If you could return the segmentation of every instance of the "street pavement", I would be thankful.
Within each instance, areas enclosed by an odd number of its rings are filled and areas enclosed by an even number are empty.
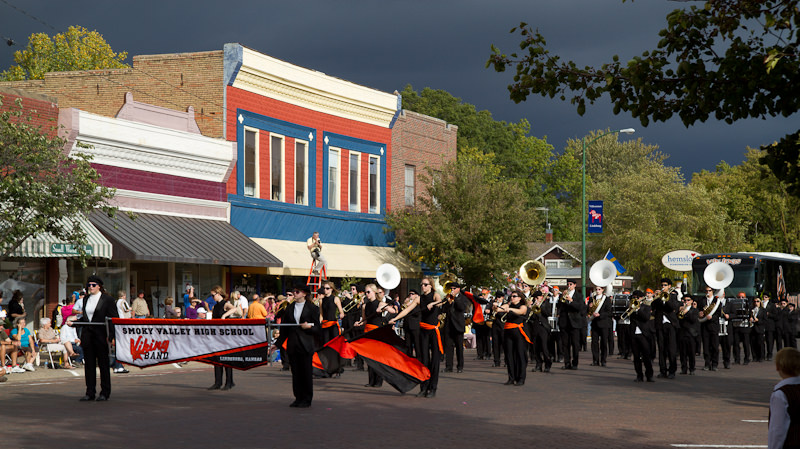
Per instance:
[[[213,382],[213,367],[195,362],[179,367],[173,364],[145,369],[131,368],[129,374],[112,374],[112,394],[108,403],[77,402],[84,392],[83,372],[40,368],[35,373],[13,374],[0,387],[1,414],[0,443],[1,447],[34,448],[136,447],[141,448],[270,448],[277,447],[300,448],[477,448],[490,447],[595,448],[766,447],[768,406],[772,386],[779,380],[772,362],[738,365],[715,372],[697,371],[697,375],[647,383],[635,383],[632,362],[611,356],[607,367],[591,367],[591,353],[581,353],[581,364],[576,371],[563,371],[555,364],[550,374],[529,372],[525,386],[505,386],[505,368],[494,368],[489,361],[475,360],[475,350],[466,350],[464,373],[442,373],[436,398],[415,398],[416,390],[402,396],[386,383],[382,388],[366,388],[367,372],[348,369],[338,379],[315,379],[315,396],[311,409],[291,408],[291,376],[278,365],[234,372],[235,388],[227,392],[206,390]]]

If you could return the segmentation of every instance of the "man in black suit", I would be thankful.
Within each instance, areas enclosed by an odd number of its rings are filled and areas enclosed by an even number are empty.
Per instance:
[[[751,359],[751,344],[750,346],[752,322],[750,320],[750,303],[745,293],[740,291],[737,295],[736,303],[731,305],[731,325],[733,337],[732,340],[734,365],[742,363],[740,348],[743,348],[744,354],[743,364],[748,365]]]
[[[695,375],[695,359],[696,349],[695,345],[696,339],[699,334],[699,312],[696,307],[693,307],[693,299],[688,295],[683,296],[684,305],[678,313],[679,325],[678,337],[679,345],[679,352],[681,368],[681,374]]]
[[[776,328],[777,308],[775,302],[770,300],[771,296],[768,292],[764,292],[763,295],[762,306],[765,312],[764,329],[765,346],[766,350],[765,355],[765,361],[771,361],[772,359],[773,350],[776,340]]]
[[[296,399],[289,407],[309,408],[313,398],[313,375],[312,360],[315,349],[315,336],[320,330],[320,313],[319,308],[306,299],[310,292],[307,287],[298,287],[293,290],[295,301],[286,307],[283,315],[282,324],[294,324],[294,326],[286,326],[281,328],[280,336],[275,345],[281,347],[285,341],[291,369],[293,393]]]
[[[608,341],[611,337],[612,329],[612,299],[605,294],[604,287],[596,287],[592,303],[598,302],[598,306],[594,313],[588,318],[591,322],[591,338],[592,366],[606,366],[607,360],[607,355],[609,350]],[[599,304],[602,300],[602,305]]]
[[[637,310],[630,315],[632,340],[633,363],[637,376],[635,382],[643,382],[646,376],[647,382],[654,382],[653,377],[652,355],[651,351],[654,332],[653,321],[650,319],[651,315],[651,307],[644,298],[644,293],[639,290],[635,290],[631,295],[631,301],[638,300],[640,305]],[[641,365],[644,365],[644,372]]]
[[[561,330],[565,364],[562,369],[577,369],[579,358],[579,354],[581,347],[581,337],[585,342],[586,336],[583,332],[586,325],[586,304],[575,289],[577,282],[572,279],[568,281],[568,291],[562,296],[564,300],[560,303],[559,320],[559,326]]]
[[[660,372],[657,377],[662,378],[674,379],[677,368],[677,331],[679,327],[677,312],[680,306],[677,296],[677,290],[669,291],[673,284],[669,278],[662,278],[661,283],[662,289],[658,296],[653,302],[651,306],[653,310],[659,358],[659,368]]]
[[[109,341],[114,339],[114,327],[110,322],[106,328],[106,318],[118,318],[118,314],[115,299],[105,292],[102,279],[95,275],[90,275],[87,280],[87,294],[83,307],[83,314],[77,322],[86,323],[97,323],[99,324],[84,325],[81,335],[81,346],[84,352],[84,364],[86,393],[79,401],[107,401],[110,395],[111,385],[109,347]],[[101,392],[96,398],[96,370],[99,366],[101,381]]]
[[[458,373],[463,372],[464,362],[464,346],[465,318],[464,314],[470,303],[469,299],[461,292],[461,285],[456,282],[449,282],[446,287],[451,289],[451,293],[442,306],[442,310],[446,315],[444,324],[445,368],[445,372],[453,372],[453,351],[455,348],[456,360],[457,363],[456,368]]]
[[[529,311],[530,317],[527,321],[530,323],[531,337],[533,344],[535,366],[532,371],[550,372],[552,361],[548,346],[548,340],[551,330],[549,320],[550,313],[548,305],[542,293],[539,290],[532,295],[532,310]]]
[[[701,299],[698,303],[699,317],[701,324],[701,332],[702,336],[703,352],[705,363],[703,370],[717,371],[719,359],[720,329],[719,317],[721,316],[723,306],[720,304],[721,298],[715,298],[713,289],[706,287],[706,296]],[[706,308],[710,312],[707,316],[706,312]]]

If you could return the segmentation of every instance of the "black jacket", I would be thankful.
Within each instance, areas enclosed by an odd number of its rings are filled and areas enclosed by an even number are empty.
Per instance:
[[[108,293],[103,292],[100,297],[94,311],[91,321],[93,323],[105,323],[106,318],[119,318],[116,302]],[[82,331],[81,338],[86,340],[86,336],[90,334],[98,337],[102,337],[102,340],[108,340],[110,332],[110,338],[114,339],[114,328],[113,324],[109,323],[108,328],[108,334],[106,331],[106,326],[99,326],[95,325],[85,326],[84,331]],[[85,323],[91,322],[85,309],[88,296],[84,300],[84,313],[77,321]]]
[[[310,301],[306,300],[303,307],[299,322],[295,321],[295,314],[296,301],[287,306],[282,318],[282,324],[298,324],[304,322],[311,323],[313,326],[309,329],[303,329],[299,326],[289,326],[281,327],[280,337],[275,344],[280,347],[285,340],[287,344],[286,348],[288,353],[313,353],[315,349],[315,342],[314,338],[320,329],[320,324],[319,319],[320,313],[319,308]]]
[[[593,329],[594,327],[601,329],[612,328],[613,324],[612,303],[612,297],[607,296],[603,304],[596,312],[599,313],[599,316],[594,318],[588,317],[591,321]],[[587,307],[587,315],[588,313],[588,305]]]

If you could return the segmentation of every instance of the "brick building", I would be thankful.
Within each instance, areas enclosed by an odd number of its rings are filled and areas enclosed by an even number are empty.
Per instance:
[[[229,205],[229,223],[281,260],[280,266],[263,267],[231,266],[230,287],[245,290],[282,289],[308,275],[311,261],[305,242],[314,230],[321,232],[330,277],[372,278],[378,265],[387,262],[397,265],[405,277],[419,277],[419,268],[396,254],[389,246],[391,236],[384,233],[386,211],[413,202],[420,189],[415,178],[428,165],[436,166],[455,158],[457,128],[442,121],[400,109],[400,95],[386,93],[276,59],[237,44],[226,44],[222,51],[162,55],[134,56],[132,68],[77,72],[48,73],[43,80],[1,83],[57,97],[60,105],[100,116],[120,118],[127,93],[143,103],[193,115],[201,135],[233,142],[234,148],[230,170],[225,179],[223,198]],[[113,169],[97,166],[127,190],[154,188],[148,178],[118,167]],[[191,189],[177,179],[169,178],[175,194],[193,196]],[[162,186],[164,177],[151,178]]]

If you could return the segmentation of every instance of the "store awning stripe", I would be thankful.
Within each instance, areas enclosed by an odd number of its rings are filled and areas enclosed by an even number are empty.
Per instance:
[[[16,250],[11,253],[10,257],[45,258],[53,257],[64,258],[78,257],[79,253],[76,246],[61,240],[48,233],[44,233],[25,240]],[[87,235],[87,244],[84,249],[89,257],[93,257],[111,259],[113,254],[113,246],[94,225],[83,217],[61,218],[61,225],[71,226],[75,222],[79,223]]]

